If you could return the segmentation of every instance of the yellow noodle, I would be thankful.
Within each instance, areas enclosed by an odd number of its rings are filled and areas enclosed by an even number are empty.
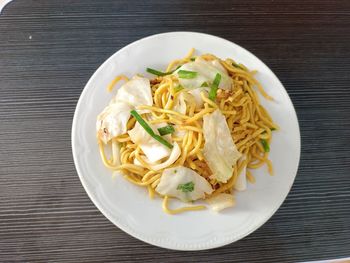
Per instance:
[[[206,206],[201,205],[193,206],[188,206],[175,209],[171,209],[168,207],[168,203],[169,197],[167,196],[165,196],[163,200],[163,206],[162,204],[163,210],[163,211],[169,214],[175,214],[182,213],[188,211],[196,211],[206,209]]]
[[[121,80],[128,81],[129,81],[129,78],[124,75],[120,75],[116,77],[115,77],[109,85],[108,84],[107,91],[110,92],[111,92],[116,84]]]

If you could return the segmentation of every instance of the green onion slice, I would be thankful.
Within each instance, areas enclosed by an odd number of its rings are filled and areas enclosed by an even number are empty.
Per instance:
[[[175,93],[180,91],[184,89],[185,88],[181,85],[179,85],[175,87],[174,88]]]
[[[173,73],[182,66],[180,64],[177,68],[171,71],[167,72],[162,72],[151,68],[147,68],[146,71],[149,73],[159,76],[164,76],[169,75]]]
[[[177,190],[180,190],[185,193],[190,192],[192,192],[194,189],[194,184],[191,180],[190,182],[183,184],[179,184],[177,188]]]
[[[168,125],[157,129],[160,135],[163,136],[169,134],[176,132],[175,131],[174,127],[172,125]]]
[[[235,67],[245,71],[245,69],[238,64],[234,62],[232,62],[232,65]]]
[[[170,72],[162,72],[151,68],[147,68],[146,71],[149,73],[159,76],[165,76],[173,73],[172,71]]]
[[[154,132],[150,126],[147,123],[137,112],[138,111],[132,110],[130,113],[139,123],[146,131],[149,135],[159,142],[166,146],[167,147],[171,149],[173,148],[173,145],[171,144],[166,140],[160,136],[154,133]]]
[[[178,73],[179,78],[188,79],[192,79],[196,77],[197,76],[197,72],[184,70],[180,70],[176,73]]]
[[[261,143],[263,147],[265,152],[269,152],[270,150],[270,149],[269,145],[266,139],[261,139]]]
[[[221,79],[221,75],[218,73],[217,73],[211,86],[209,93],[209,100],[210,98],[213,102],[216,99],[218,87],[220,83]]]
[[[209,87],[208,83],[207,82],[203,82],[201,85],[201,87]]]

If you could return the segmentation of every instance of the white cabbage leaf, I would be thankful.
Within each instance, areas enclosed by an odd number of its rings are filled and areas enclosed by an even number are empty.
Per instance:
[[[179,78],[179,81],[182,86],[189,89],[201,88],[202,84],[206,82],[210,85],[213,81],[218,72],[221,76],[221,80],[219,86],[219,88],[226,90],[231,90],[232,86],[232,80],[227,73],[226,69],[222,66],[218,60],[207,61],[199,57],[194,61],[182,65],[177,71],[173,72],[178,76],[177,72],[180,70],[192,71],[197,72],[197,77],[190,79]]]
[[[178,144],[175,141],[174,146],[168,159],[162,163],[156,162],[158,163],[153,163],[146,157],[141,157],[146,163],[150,164],[151,169],[155,171],[157,171],[165,168],[169,166],[175,162],[179,157],[181,154],[181,150]],[[134,164],[137,165],[142,166],[142,164],[136,157],[134,160]]]
[[[152,164],[151,167],[153,170],[157,171],[165,168],[171,165],[176,162],[176,160],[180,157],[181,153],[181,149],[177,142],[174,142],[173,145],[175,147],[173,147],[170,155],[168,159],[162,163],[156,164]]]
[[[126,83],[123,86],[119,88],[115,97],[111,101],[107,107],[98,115],[97,120],[96,126],[97,130],[97,137],[101,139],[105,144],[112,138],[122,134],[125,134],[127,130],[127,123],[130,117],[130,111],[141,105],[147,105],[152,106],[153,102],[149,79],[136,76]],[[149,111],[144,110],[143,111],[139,111],[139,113],[144,113]]]
[[[207,202],[211,208],[213,210],[217,212],[229,207],[233,207],[235,204],[235,200],[233,195],[231,194],[222,193],[218,195],[205,200],[207,201]]]
[[[221,110],[217,110],[212,113],[204,116],[203,119],[203,131],[205,142],[203,152],[206,161],[209,167],[213,173],[213,176],[217,181],[225,183],[230,179],[233,174],[233,167],[241,156],[234,143],[224,115],[219,111]]]
[[[130,113],[131,109],[130,105],[124,102],[117,102],[107,106],[102,112],[98,115],[96,124],[97,136],[100,139],[105,143],[106,143],[111,139],[119,135],[126,133],[127,129],[127,123],[130,117]]]
[[[172,110],[173,110],[182,114],[186,114],[186,105],[184,93],[185,92],[181,92],[177,98],[177,100]]]
[[[171,152],[171,149],[170,149],[161,143],[156,140],[150,135],[147,132],[138,122],[136,122],[134,128],[129,131],[128,132],[129,135],[132,141],[136,144],[138,144],[146,156],[147,158],[147,162],[152,163],[154,163],[160,160],[165,157],[169,156]],[[159,135],[159,133],[157,129],[154,125],[150,124],[149,125],[155,133]]]
[[[160,194],[169,196],[174,197],[186,202],[195,200],[205,198],[205,194],[212,194],[213,190],[210,184],[201,176],[193,170],[183,166],[179,166],[166,169],[163,172],[159,183],[155,190]]]
[[[209,88],[205,88],[201,87],[203,88],[197,88],[189,90],[188,93],[192,95],[196,104],[196,108],[199,109],[203,107],[204,103],[204,102],[201,96],[201,92],[205,92],[207,95],[208,93]]]
[[[247,167],[246,164],[238,176],[235,183],[234,188],[235,190],[242,191],[246,190],[247,186],[247,184],[246,171]],[[243,161],[247,158],[246,157],[244,154],[241,158],[242,162]]]
[[[137,108],[138,106],[145,105],[152,106],[153,102],[152,94],[149,79],[137,76],[135,76],[119,88],[116,95],[112,101],[112,103],[122,101],[131,105],[133,109]],[[144,111],[139,111],[139,113],[144,113],[149,111],[142,110]]]
[[[186,135],[186,130],[180,129],[180,125],[174,125],[175,132],[172,134],[177,137],[182,138]]]

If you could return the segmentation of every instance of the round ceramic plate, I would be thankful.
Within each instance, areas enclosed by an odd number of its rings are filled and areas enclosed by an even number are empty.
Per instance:
[[[219,247],[238,240],[248,235],[265,223],[278,209],[286,197],[292,185],[297,172],[300,154],[300,136],[297,118],[292,102],[282,84],[270,69],[254,55],[238,45],[221,38],[206,34],[189,32],[174,32],[150,36],[135,42],[121,49],[102,64],[89,80],[80,97],[74,116],[72,131],[72,149],[76,168],[81,181],[90,198],[100,211],[114,224],[129,234],[148,243],[161,247],[178,250],[199,250]],[[209,209],[175,215],[169,215],[163,212],[160,197],[152,200],[148,197],[147,189],[133,185],[120,176],[112,177],[112,172],[103,166],[99,154],[95,129],[96,117],[108,103],[115,93],[107,93],[106,87],[116,75],[124,74],[130,77],[138,73],[150,76],[144,71],[148,67],[159,69],[164,69],[169,61],[185,56],[192,47],[196,49],[196,54],[211,53],[221,58],[232,58],[252,69],[258,70],[256,77],[262,84],[265,89],[276,100],[272,102],[262,99],[261,102],[267,109],[276,123],[280,126],[280,130],[274,133],[271,145],[270,157],[274,165],[275,176],[269,176],[266,166],[252,172],[256,179],[256,184],[249,184],[247,190],[236,194],[236,206],[219,213],[214,212]]]

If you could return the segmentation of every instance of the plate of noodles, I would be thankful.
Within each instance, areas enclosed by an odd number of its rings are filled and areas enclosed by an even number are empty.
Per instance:
[[[281,82],[265,64],[245,49],[227,40],[206,34],[190,32],[174,32],[155,35],[139,40],[121,49],[104,62],[91,77],[81,95],[75,112],[72,129],[72,148],[75,165],[82,184],[92,201],[111,222],[129,234],[148,243],[161,247],[179,250],[199,250],[219,247],[243,238],[264,224],[280,207],[290,190],[297,172],[300,154],[300,135],[297,117],[291,101]]]

